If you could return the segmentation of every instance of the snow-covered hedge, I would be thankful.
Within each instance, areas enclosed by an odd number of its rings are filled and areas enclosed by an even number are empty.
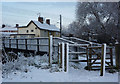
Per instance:
[[[16,72],[14,71],[18,70],[22,72],[26,72],[30,71],[29,66],[34,66],[39,68],[40,66],[41,68],[41,64],[44,63],[48,64],[48,58],[47,54],[45,54],[42,56],[39,55],[33,56],[30,54],[29,53],[29,57],[25,57],[24,54],[25,53],[18,53],[18,58],[16,60],[12,61],[7,61],[6,63],[2,65],[2,69],[3,77],[8,77],[11,72]]]

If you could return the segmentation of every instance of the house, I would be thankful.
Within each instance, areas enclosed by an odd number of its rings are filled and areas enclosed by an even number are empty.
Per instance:
[[[46,19],[46,22],[43,21],[43,17],[38,17],[38,21],[33,21],[32,19],[27,26],[23,26],[19,27],[21,26],[17,27],[18,29],[18,33],[19,37],[21,34],[22,36],[25,35],[34,35],[36,37],[49,37],[49,35],[53,35],[55,37],[59,37],[60,35],[60,29],[58,28],[54,25],[50,24],[50,19]]]
[[[13,34],[13,35],[18,33],[18,29],[17,28],[18,24],[16,24],[16,27],[13,27],[7,26],[3,24],[2,27],[1,29],[0,27],[0,35],[2,35],[2,37],[10,37],[11,34]]]

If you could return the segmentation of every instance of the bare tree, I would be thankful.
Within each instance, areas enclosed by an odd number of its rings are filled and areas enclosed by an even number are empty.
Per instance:
[[[106,42],[108,43],[115,39],[117,39],[117,37],[119,33],[117,33],[118,29],[118,20],[119,4],[116,2],[78,2],[77,6],[76,15],[76,21],[78,25],[79,23],[79,26],[77,26],[77,31],[75,32],[85,33],[83,32],[87,33],[91,32],[91,31],[97,34],[98,34],[97,40],[102,43],[102,42]],[[74,26],[76,25],[72,25],[70,28],[73,26]],[[74,27],[72,28],[74,28],[76,27]]]

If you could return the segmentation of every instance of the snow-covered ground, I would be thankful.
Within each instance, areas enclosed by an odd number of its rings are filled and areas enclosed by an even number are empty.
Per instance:
[[[48,67],[48,61],[47,63],[48,57],[47,55],[43,55],[45,56],[40,56],[30,57],[26,58],[22,56],[20,56],[18,60],[14,62],[10,62],[5,65],[3,65],[4,72],[3,77],[3,82],[118,82],[118,72],[111,74],[113,73],[108,73],[107,70],[104,77],[101,77],[100,75],[100,71],[89,71],[84,69],[84,68],[86,64],[87,63],[72,63],[72,61],[69,65],[69,71],[70,72],[66,73],[62,71],[61,70],[55,63],[52,68]],[[5,69],[9,69],[8,71]]]
[[[69,73],[59,72],[52,72],[51,74],[49,69],[46,70],[42,69],[38,69],[34,67],[29,67],[29,69],[31,69],[28,73],[17,71],[10,74],[9,73],[9,77],[8,78],[4,78],[3,81],[4,82],[117,82],[118,80],[118,74],[116,73],[114,74],[106,73],[104,77],[100,77],[99,75],[99,71],[87,71],[83,69],[75,69],[71,67]]]

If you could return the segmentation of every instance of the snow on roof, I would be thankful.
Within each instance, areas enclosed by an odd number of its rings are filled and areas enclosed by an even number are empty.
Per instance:
[[[59,31],[61,30],[54,25],[49,24],[51,25],[49,25],[45,23],[43,23],[43,24],[38,21],[32,21],[41,29],[43,29],[53,31]]]
[[[17,31],[17,28],[15,27],[3,27],[5,28],[0,28],[0,31],[10,30],[14,30]]]

